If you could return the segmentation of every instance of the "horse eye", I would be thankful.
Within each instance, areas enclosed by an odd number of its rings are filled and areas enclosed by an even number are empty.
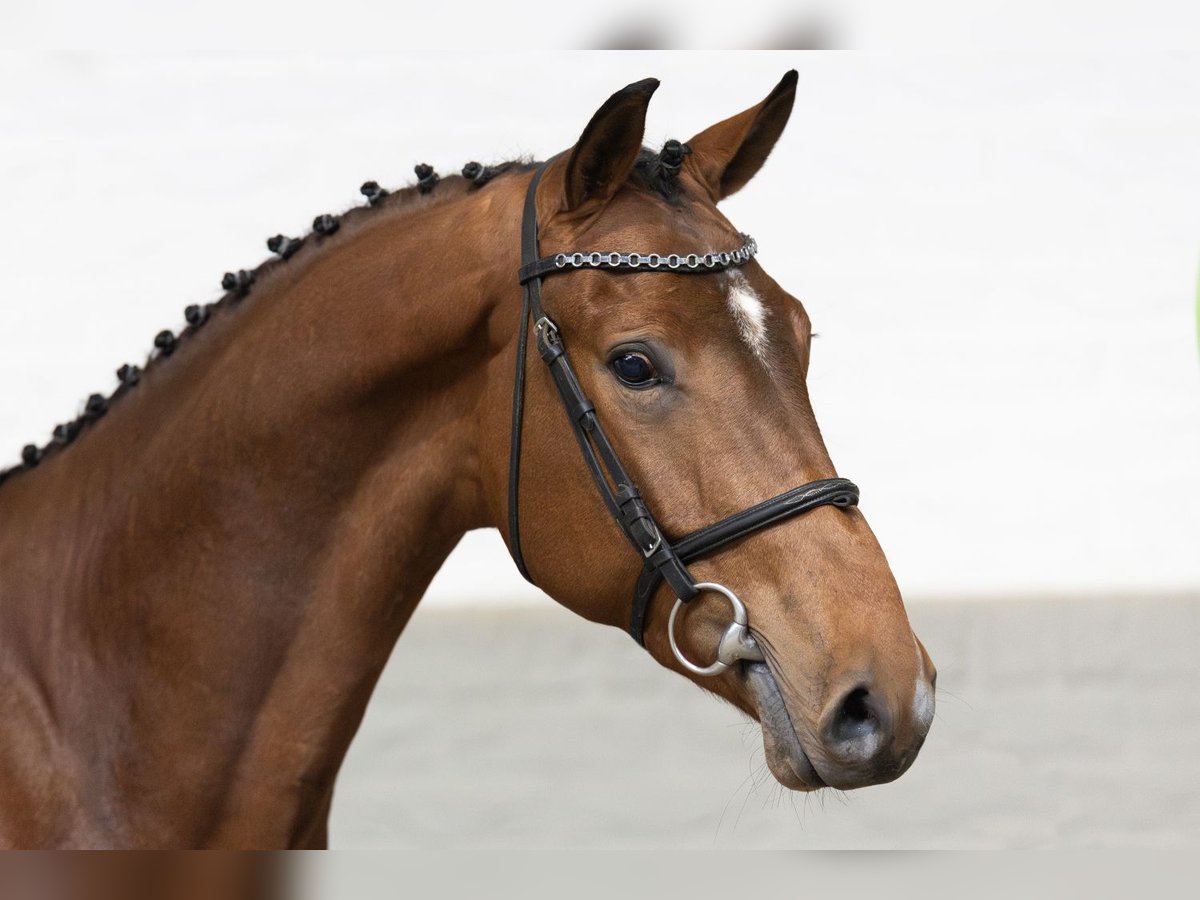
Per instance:
[[[660,378],[654,365],[646,355],[638,352],[629,351],[620,354],[611,361],[611,365],[618,378],[627,385],[633,387],[645,387],[659,382]]]

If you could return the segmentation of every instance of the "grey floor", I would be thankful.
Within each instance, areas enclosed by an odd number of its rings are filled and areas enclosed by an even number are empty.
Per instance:
[[[544,609],[420,610],[395,649],[339,780],[330,832],[333,847],[655,847],[885,848],[1113,846],[1176,846],[1200,844],[1200,595],[1172,597],[910,602],[910,616],[939,667],[938,713],[930,737],[913,769],[894,784],[848,793],[784,794],[764,770],[759,732],[730,707],[661,668],[618,631],[586,623],[547,601]]]

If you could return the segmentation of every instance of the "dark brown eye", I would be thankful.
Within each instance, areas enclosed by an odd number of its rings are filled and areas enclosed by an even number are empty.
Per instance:
[[[652,361],[643,353],[632,351],[619,353],[610,364],[617,377],[625,384],[631,387],[647,387],[660,382],[660,376]]]

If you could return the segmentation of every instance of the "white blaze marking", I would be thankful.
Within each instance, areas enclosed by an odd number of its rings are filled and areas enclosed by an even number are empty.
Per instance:
[[[728,294],[727,301],[740,335],[757,358],[764,359],[767,346],[766,307],[743,275],[734,269],[728,272]]]
[[[924,657],[914,635],[914,645],[916,649],[918,661],[918,668],[913,705],[916,729],[922,736],[928,733],[931,726],[935,710],[935,700],[927,679],[924,667]]]

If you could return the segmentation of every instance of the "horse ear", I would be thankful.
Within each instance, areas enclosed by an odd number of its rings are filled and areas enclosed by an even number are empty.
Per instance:
[[[703,131],[688,142],[692,152],[688,164],[708,188],[715,203],[742,188],[760,169],[779,138],[791,114],[798,77],[796,70],[790,70],[763,102]]]
[[[641,149],[648,103],[659,84],[659,80],[651,78],[631,84],[613,94],[593,116],[570,154],[565,173],[565,197],[567,210],[574,210],[589,201],[606,201],[613,196],[632,170]]]

